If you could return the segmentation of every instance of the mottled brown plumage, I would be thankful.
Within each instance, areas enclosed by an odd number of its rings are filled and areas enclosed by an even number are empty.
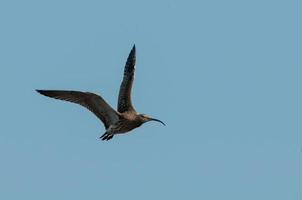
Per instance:
[[[136,50],[134,45],[129,55],[125,66],[123,80],[121,84],[118,98],[118,102],[117,111],[116,111],[100,96],[93,93],[87,92],[74,91],[52,90],[35,90],[43,95],[53,98],[67,101],[71,102],[76,103],[85,107],[97,116],[103,123],[107,131],[100,137],[103,140],[108,140],[112,139],[115,134],[120,134],[128,132],[140,126],[144,123],[150,121],[156,121],[161,123],[165,125],[162,121],[150,117],[146,115],[137,113],[134,108],[132,104],[131,97],[131,92],[134,79],[135,66],[136,58]]]

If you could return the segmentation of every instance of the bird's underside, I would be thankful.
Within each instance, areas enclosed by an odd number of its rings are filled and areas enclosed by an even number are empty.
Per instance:
[[[106,131],[100,138],[103,140],[108,140],[112,139],[115,134],[125,133],[130,131],[144,123],[151,120],[158,121],[165,124],[159,120],[148,117],[137,113],[132,105],[131,98],[131,93],[134,77],[136,54],[135,46],[134,45],[129,55],[125,66],[123,79],[121,84],[118,98],[118,102],[117,111],[112,108],[102,97],[93,93],[87,92],[74,91],[58,90],[36,90],[41,94],[53,98],[61,100],[67,101],[78,104],[85,107],[97,116],[103,123],[105,127]]]

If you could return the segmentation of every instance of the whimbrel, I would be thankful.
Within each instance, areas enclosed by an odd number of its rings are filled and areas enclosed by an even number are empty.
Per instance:
[[[132,104],[131,97],[131,92],[134,79],[135,66],[136,58],[136,49],[134,45],[128,57],[124,70],[124,74],[119,93],[117,111],[112,108],[102,97],[93,93],[87,92],[74,91],[60,90],[35,90],[45,96],[61,100],[63,100],[75,103],[85,107],[97,116],[103,123],[105,127],[106,132],[99,138],[103,140],[108,140],[112,139],[114,135],[119,134],[126,133],[140,126],[144,123],[150,121],[156,121],[161,123],[165,125],[162,121],[148,116],[144,114],[137,113]]]

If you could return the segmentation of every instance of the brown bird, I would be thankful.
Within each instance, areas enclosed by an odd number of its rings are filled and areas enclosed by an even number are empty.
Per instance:
[[[85,107],[97,116],[103,123],[105,127],[106,131],[100,138],[103,140],[108,140],[112,139],[114,135],[128,132],[140,126],[144,123],[150,121],[156,121],[161,123],[165,125],[162,121],[154,118],[152,118],[146,115],[137,113],[132,104],[131,97],[131,93],[134,77],[136,57],[136,49],[134,45],[128,57],[124,70],[124,76],[121,84],[119,93],[117,111],[112,108],[102,97],[93,93],[87,92],[74,91],[52,90],[35,90],[43,95],[53,98],[67,101],[71,102],[76,103]]]

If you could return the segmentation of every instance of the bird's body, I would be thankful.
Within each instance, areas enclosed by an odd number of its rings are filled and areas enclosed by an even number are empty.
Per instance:
[[[114,124],[109,126],[109,127],[106,131],[106,132],[100,137],[106,139],[112,137],[116,134],[121,134],[126,133],[142,125],[143,122],[142,121],[139,117],[132,115],[125,114],[121,114],[120,119]]]
[[[131,98],[131,91],[133,83],[134,78],[135,64],[136,56],[135,47],[134,45],[128,57],[124,71],[124,75],[122,83],[120,87],[118,102],[118,107],[117,111],[112,108],[102,97],[93,93],[87,92],[74,91],[52,90],[36,90],[41,94],[53,98],[67,101],[79,104],[85,107],[96,115],[103,123],[107,131],[100,137],[103,140],[110,140],[114,135],[119,134],[126,133],[140,126],[144,123],[150,121],[157,121],[165,125],[162,121],[147,116],[136,112],[132,105]]]

